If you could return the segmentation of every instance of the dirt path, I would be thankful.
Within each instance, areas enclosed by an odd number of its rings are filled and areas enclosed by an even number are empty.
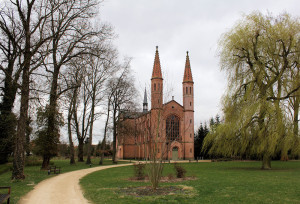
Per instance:
[[[35,188],[23,197],[21,199],[19,202],[21,204],[86,204],[91,203],[86,199],[85,199],[82,192],[79,184],[79,180],[86,175],[93,172],[101,170],[110,168],[117,167],[132,165],[132,163],[130,164],[114,165],[97,167],[75,171],[67,173],[62,174],[45,180],[36,185]]]

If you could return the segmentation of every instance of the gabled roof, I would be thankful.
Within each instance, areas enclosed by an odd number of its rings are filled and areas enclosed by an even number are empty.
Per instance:
[[[183,106],[176,101],[174,100],[172,100],[162,105],[166,106],[172,102],[176,103],[178,105],[183,108],[185,108]]]

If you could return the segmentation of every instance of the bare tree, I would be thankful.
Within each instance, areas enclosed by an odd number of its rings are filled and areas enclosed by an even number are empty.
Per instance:
[[[121,110],[126,109],[131,109],[136,106],[135,105],[136,91],[133,82],[132,77],[130,74],[130,60],[127,59],[121,67],[121,71],[119,76],[112,79],[109,83],[109,89],[111,93],[111,109],[112,113],[113,135],[113,163],[117,163],[116,157],[117,149],[116,144],[117,146],[117,127],[119,123],[121,123],[119,115],[120,115]]]
[[[45,44],[51,37],[48,33],[47,23],[50,13],[47,7],[48,0],[33,0],[24,2],[17,0],[14,2],[11,1],[11,5],[17,10],[18,18],[20,22],[20,29],[24,34],[22,41],[19,46],[22,54],[20,59],[21,59],[20,65],[22,72],[22,83],[20,87],[21,91],[20,114],[17,127],[17,133],[15,137],[14,144],[14,158],[12,175],[12,179],[25,179],[24,170],[24,146],[26,129],[27,125],[26,125],[28,118],[29,97],[29,93],[30,75],[34,69],[39,68],[38,63],[41,59],[40,54],[41,54],[41,50]],[[37,64],[34,67],[33,64]]]
[[[68,136],[70,148],[70,164],[75,164],[75,153],[73,140],[72,133],[72,122],[76,108],[77,100],[78,96],[78,92],[80,88],[82,79],[82,70],[78,68],[75,64],[79,61],[75,59],[73,60],[72,60],[68,67],[70,67],[70,68],[67,73],[68,78],[66,80],[70,87],[74,87],[65,93],[68,106],[67,109],[68,114],[67,117],[67,122]]]
[[[86,68],[87,78],[85,85],[89,94],[90,98],[90,112],[89,141],[87,155],[87,159],[86,163],[89,164],[91,163],[91,153],[93,134],[93,126],[94,122],[99,114],[96,110],[97,106],[101,105],[100,103],[105,96],[105,83],[112,75],[116,70],[115,64],[116,56],[116,51],[112,49],[108,46],[104,47],[99,46],[97,50],[96,55],[89,55]]]
[[[65,89],[59,86],[59,75],[67,63],[74,58],[93,52],[92,47],[96,42],[105,40],[110,34],[110,28],[105,25],[97,29],[93,29],[90,25],[90,21],[97,13],[97,6],[99,2],[96,0],[91,1],[89,0],[85,0],[81,1],[51,1],[51,31],[52,35],[51,44],[51,52],[50,65],[45,68],[51,74],[51,86],[49,100],[49,109],[50,107],[48,122],[47,133],[49,141],[47,149],[57,149],[57,144],[51,143],[52,138],[57,136],[53,135],[55,127],[54,126],[55,113],[57,112],[57,101],[62,93],[68,90],[70,87],[65,88]],[[43,157],[43,161],[42,168],[47,168],[51,157],[51,155],[46,153]],[[59,9],[56,9],[56,5],[61,2]]]

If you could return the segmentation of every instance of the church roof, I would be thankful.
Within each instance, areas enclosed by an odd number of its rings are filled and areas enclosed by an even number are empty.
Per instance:
[[[134,112],[126,111],[122,111],[122,115],[124,119],[136,119],[148,113],[149,112],[144,113],[146,112]]]
[[[193,82],[193,79],[191,69],[189,57],[188,53],[187,51],[186,61],[184,75],[183,82]]]
[[[161,67],[160,62],[158,50],[158,46],[156,46],[156,50],[154,64],[153,69],[152,78],[158,78],[162,79]]]

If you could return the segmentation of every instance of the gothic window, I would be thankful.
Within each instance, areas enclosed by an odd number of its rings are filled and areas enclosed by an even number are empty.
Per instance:
[[[188,87],[186,87],[186,94],[188,94]]]
[[[156,84],[154,82],[154,91],[156,91]]]
[[[172,141],[176,140],[179,141],[181,139],[179,135],[179,121],[180,121],[179,117],[178,117],[174,115],[171,115],[167,118],[166,123],[166,134],[168,141]]]

